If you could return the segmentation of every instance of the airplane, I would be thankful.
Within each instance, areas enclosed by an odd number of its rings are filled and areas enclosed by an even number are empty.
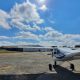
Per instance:
[[[54,62],[54,64],[49,64],[49,70],[52,71],[54,66],[54,68],[57,67],[58,64],[57,63],[58,61],[62,61],[62,62],[66,61],[70,62],[69,61],[80,59],[80,49],[73,49],[65,47],[57,48],[58,47],[54,48],[53,48],[52,52],[51,56],[52,54],[52,58]],[[73,71],[75,68],[74,64],[70,63],[70,69]]]

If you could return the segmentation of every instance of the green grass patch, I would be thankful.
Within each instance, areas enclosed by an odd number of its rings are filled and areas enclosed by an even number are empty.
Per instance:
[[[18,51],[9,51],[4,49],[0,49],[0,53],[14,53]]]

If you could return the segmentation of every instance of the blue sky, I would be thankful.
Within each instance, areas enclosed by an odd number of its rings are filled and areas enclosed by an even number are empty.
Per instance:
[[[59,29],[63,31],[65,33],[72,33],[76,34],[79,33],[80,35],[80,29],[79,31],[80,27],[80,22],[79,24],[80,18],[80,0],[56,0],[55,4],[56,2],[55,7],[54,16],[56,20],[55,19],[56,23],[56,26],[59,26]]]
[[[1,40],[0,45],[16,45],[22,44],[20,45],[29,44],[38,44],[45,45],[49,46],[54,45],[57,43],[57,45],[64,45],[71,44],[71,46],[74,42],[78,44],[79,44],[80,40],[80,0],[47,0],[0,0],[0,42]],[[63,40],[64,38],[64,42]]]

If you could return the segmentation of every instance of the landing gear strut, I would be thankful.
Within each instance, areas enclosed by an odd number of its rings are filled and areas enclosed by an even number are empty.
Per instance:
[[[53,67],[56,68],[57,64],[56,60],[54,63],[54,66],[53,64],[49,64],[49,70],[52,71]]]
[[[57,66],[57,62],[55,60],[54,65],[55,66]]]
[[[56,68],[57,66],[57,62],[55,60],[53,67]]]

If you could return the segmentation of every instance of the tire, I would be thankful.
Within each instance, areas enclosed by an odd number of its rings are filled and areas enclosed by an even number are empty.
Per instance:
[[[70,68],[73,72],[74,70],[74,64],[70,64]]]
[[[52,64],[49,64],[49,69],[51,72],[53,67]]]

